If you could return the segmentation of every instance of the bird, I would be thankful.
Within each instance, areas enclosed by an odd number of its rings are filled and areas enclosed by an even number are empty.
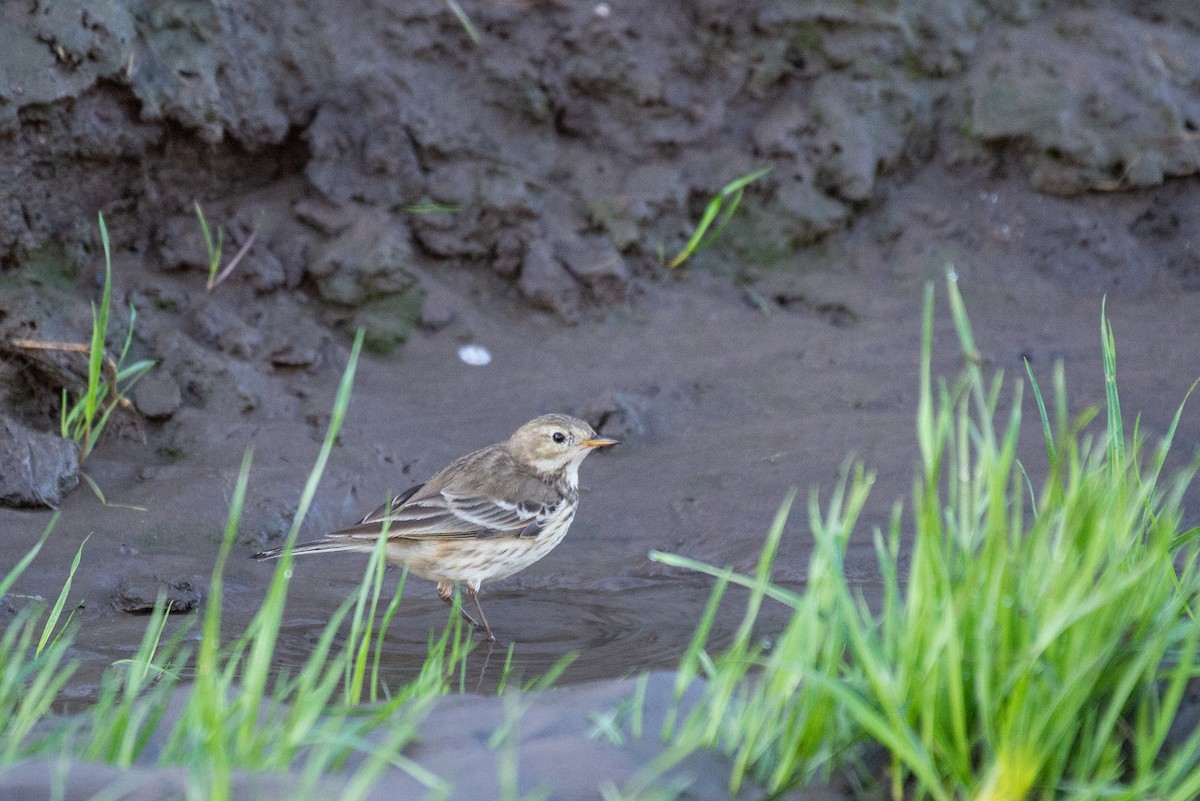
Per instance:
[[[587,422],[565,414],[550,414],[537,417],[518,428],[508,439],[457,458],[424,483],[408,488],[352,526],[325,534],[321,539],[294,546],[294,554],[349,552],[371,553],[380,534],[387,536],[386,559],[418,576],[436,582],[436,594],[452,607],[454,584],[463,582],[480,618],[478,622],[460,606],[462,617],[478,630],[481,624],[488,641],[496,641],[478,596],[482,582],[508,578],[544,557],[562,541],[574,519],[579,501],[578,470],[583,460],[594,450],[619,444],[619,440],[600,436]],[[287,546],[255,554],[256,559],[278,558]]]

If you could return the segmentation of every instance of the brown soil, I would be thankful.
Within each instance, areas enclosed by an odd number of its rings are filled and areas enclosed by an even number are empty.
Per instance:
[[[83,604],[68,700],[93,697],[101,670],[137,647],[146,619],[123,611],[163,581],[203,598],[243,449],[255,447],[250,494],[226,582],[227,631],[237,632],[256,610],[273,568],[248,557],[285,533],[324,432],[353,328],[367,325],[374,352],[361,363],[348,416],[301,538],[345,524],[465,451],[502,438],[532,415],[555,410],[581,415],[625,444],[584,464],[581,510],[565,543],[537,566],[483,591],[490,621],[526,676],[577,650],[567,683],[674,665],[706,600],[708,582],[648,560],[655,548],[749,569],[779,504],[791,487],[830,489],[852,453],[878,477],[847,567],[869,596],[877,578],[869,534],[911,490],[922,288],[953,263],[988,364],[1018,379],[1026,357],[1043,380],[1063,361],[1074,411],[1103,402],[1099,325],[1102,295],[1116,333],[1123,406],[1150,440],[1163,434],[1200,367],[1200,136],[1200,14],[1186,2],[1083,4],[1065,11],[1040,2],[917,3],[903,14],[860,3],[651,4],[462,2],[482,38],[476,46],[444,2],[391,4],[119,3],[102,12],[72,0],[0,11],[0,336],[85,341],[100,267],[94,213],[103,209],[116,244],[113,300],[138,306],[133,355],[159,364],[83,468],[116,506],[102,506],[85,485],[64,496],[55,534],[0,608],[56,595],[79,543],[90,534],[70,598]],[[298,561],[279,654],[297,665],[365,562],[341,556]],[[0,403],[27,427],[54,430],[58,389],[24,353],[0,342]],[[657,255],[677,252],[714,191],[760,164],[773,172],[752,186],[717,246],[671,273]],[[413,579],[387,642],[394,678],[406,676],[447,614],[429,584]],[[233,277],[208,294],[193,199],[227,232],[226,258],[260,229]],[[50,511],[0,508],[4,571],[39,538]],[[803,582],[809,541],[798,510],[776,567],[780,581]],[[939,304],[937,369],[952,376],[958,365],[953,329]],[[1176,465],[1200,446],[1200,413],[1186,409],[1175,439]],[[1030,399],[1022,458],[1036,477],[1045,461]],[[468,342],[488,348],[492,363],[469,367],[456,354]],[[498,662],[480,653],[478,686],[492,686]],[[412,207],[430,200],[456,209],[423,214]]]

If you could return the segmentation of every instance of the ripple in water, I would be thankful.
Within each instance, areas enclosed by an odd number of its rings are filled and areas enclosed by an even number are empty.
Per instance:
[[[712,588],[671,582],[614,591],[578,591],[556,590],[487,593],[482,602],[499,642],[492,644],[476,639],[476,645],[467,662],[463,689],[478,692],[494,691],[501,679],[510,643],[513,649],[509,686],[542,676],[567,654],[578,654],[559,680],[559,684],[625,676],[640,670],[674,668],[688,646]],[[392,688],[412,679],[424,663],[430,632],[439,634],[446,623],[449,608],[439,602],[406,596],[384,639],[381,663],[382,681]],[[276,664],[293,675],[307,660],[324,630],[325,621],[306,616],[303,620],[285,620],[277,641]],[[745,592],[729,591],[724,599],[709,644],[709,651],[727,644],[744,611]],[[768,601],[763,607],[757,628],[768,634],[779,630],[787,620],[787,609]],[[335,640],[335,651],[344,645],[348,623]]]

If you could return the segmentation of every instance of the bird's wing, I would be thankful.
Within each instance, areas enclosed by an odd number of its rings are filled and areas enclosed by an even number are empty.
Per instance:
[[[426,485],[422,483],[413,486],[398,495],[389,502],[382,505],[364,517],[359,523],[372,523],[381,521],[389,512],[399,509],[406,502],[421,490]]]
[[[488,496],[459,495],[447,490],[435,494],[381,509],[381,513],[370,515],[358,524],[329,535],[333,537],[375,537],[387,526],[388,538],[423,539],[444,539],[506,536],[535,537],[567,500],[559,498],[549,502],[531,501],[512,502]]]
[[[491,446],[457,459],[424,484],[407,491],[354,526],[328,535],[332,537],[377,537],[386,522],[389,538],[433,539],[506,536],[535,537],[552,516],[568,502],[554,487],[517,464],[510,453],[501,446]]]

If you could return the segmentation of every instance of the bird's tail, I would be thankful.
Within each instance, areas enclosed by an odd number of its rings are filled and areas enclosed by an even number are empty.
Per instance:
[[[295,545],[292,550],[295,555],[305,554],[347,552],[368,552],[372,549],[369,544],[364,548],[363,543],[353,541],[325,539]],[[283,555],[286,547],[278,547],[254,554],[253,558],[257,560],[266,560],[278,558]]]

